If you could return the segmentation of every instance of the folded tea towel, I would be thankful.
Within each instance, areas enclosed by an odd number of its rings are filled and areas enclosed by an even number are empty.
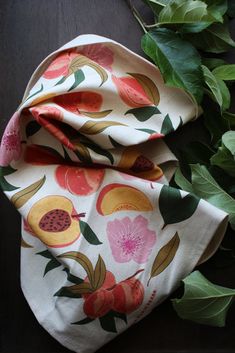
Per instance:
[[[224,234],[227,223],[227,214],[192,194],[167,186],[178,162],[163,141],[164,135],[175,130],[195,117],[196,109],[189,96],[181,90],[167,87],[164,83],[159,71],[155,66],[118,43],[106,38],[94,35],[81,35],[51,54],[39,65],[29,82],[22,103],[9,121],[2,139],[0,154],[1,182],[3,190],[22,216],[21,284],[25,296],[38,321],[59,342],[70,349],[80,353],[92,352],[141,319],[166,298],[193,269],[200,262],[204,261],[214,253]]]

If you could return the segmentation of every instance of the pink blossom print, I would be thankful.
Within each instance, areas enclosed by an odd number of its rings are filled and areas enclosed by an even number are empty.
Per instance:
[[[42,76],[47,79],[54,79],[61,76],[67,76],[69,73],[69,67],[72,60],[78,56],[78,53],[77,53],[73,51],[67,51],[59,54],[51,63],[43,74]]]
[[[113,64],[113,52],[107,47],[102,44],[98,43],[97,44],[93,44],[84,46],[80,51],[79,49],[79,53],[85,56],[99,64],[101,66],[105,68],[110,71],[112,71],[111,65]]]
[[[156,242],[157,238],[155,232],[148,229],[148,223],[146,219],[140,215],[132,220],[128,217],[126,217],[120,220],[116,219],[107,223],[107,232],[108,238],[113,256],[116,261],[120,263],[124,263],[133,260],[139,264],[144,263],[147,261],[152,249]]]
[[[16,161],[20,158],[21,152],[20,134],[19,121],[20,116],[19,112],[15,112],[9,122],[3,135],[0,150],[0,166],[8,166],[12,160]]]

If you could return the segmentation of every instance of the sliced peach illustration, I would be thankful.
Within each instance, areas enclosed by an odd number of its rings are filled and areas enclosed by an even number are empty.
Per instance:
[[[141,191],[135,188],[128,185],[113,183],[115,184],[110,184],[104,187],[101,191],[98,198],[96,206],[98,212],[102,215],[106,215],[111,214],[115,212],[123,210],[144,211],[152,211],[153,207],[150,201],[145,194]]]
[[[159,167],[146,157],[142,155],[140,151],[134,147],[133,148],[132,146],[127,148],[123,151],[121,159],[117,167],[121,169],[121,172],[122,171],[140,178],[147,179],[151,181],[154,181],[162,177],[163,173],[160,167]]]
[[[73,204],[68,198],[61,196],[54,195],[45,197],[35,203],[30,210],[27,218],[27,222],[29,226],[32,231],[42,242],[51,247],[63,247],[69,245],[79,238],[80,232],[79,221],[79,216],[74,209]]]
[[[61,165],[56,168],[55,175],[56,180],[61,187],[68,190],[73,194],[82,196],[89,195],[97,191],[103,179],[104,175],[104,170],[102,169],[83,168],[72,166],[65,166]]]

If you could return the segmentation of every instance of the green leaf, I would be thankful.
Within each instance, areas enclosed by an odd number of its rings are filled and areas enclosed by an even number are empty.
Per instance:
[[[181,222],[187,219],[192,216],[192,215],[196,210],[199,202],[199,198],[194,195],[190,194],[187,195],[182,198],[181,193],[178,189],[174,188],[164,185],[161,190],[159,198],[159,208],[164,222],[163,229],[167,225]]]
[[[27,138],[33,135],[38,132],[41,128],[41,126],[38,122],[34,120],[35,121],[31,121],[27,124],[26,129],[26,134]]]
[[[176,0],[168,3],[162,10],[159,14],[158,21],[158,25],[177,24],[194,24],[200,22],[207,23],[207,26],[218,20],[208,11],[207,5],[203,1],[193,0],[186,0],[184,1],[180,0]],[[222,21],[222,18],[219,19]]]
[[[226,148],[230,151],[234,158],[235,154],[235,132],[233,131],[227,131],[222,137],[222,141]]]
[[[176,173],[175,171],[174,179],[176,183],[181,189],[190,193],[192,193],[194,192],[191,184],[184,176],[181,171],[180,168],[177,168]]]
[[[1,178],[0,176],[0,186],[3,191],[12,191],[20,188],[18,187],[17,187],[11,184],[2,176]]]
[[[94,280],[94,272],[92,264],[88,257],[80,252],[72,251],[71,251],[58,255],[58,258],[65,258],[73,260],[80,264],[82,266],[86,273],[90,283],[93,284]]]
[[[59,267],[60,265],[61,267],[61,263],[54,258],[50,260],[47,264],[44,272],[44,277],[46,274],[47,273],[55,268]]]
[[[87,317],[83,319],[73,323],[71,324],[78,325],[84,325],[89,323],[95,320],[96,319],[92,319]]]
[[[101,256],[99,255],[94,271],[94,289],[96,290],[100,288],[103,284],[105,280],[106,276],[106,267],[104,262]]]
[[[111,153],[107,150],[106,150],[95,144],[90,143],[86,143],[85,145],[96,153],[104,156],[109,159],[110,163],[112,164],[114,163],[114,159]]]
[[[108,136],[110,141],[114,148],[124,147],[122,146],[124,145],[122,145],[115,140],[109,135],[110,136]]]
[[[63,287],[55,293],[54,296],[62,297],[75,298],[82,298],[81,294],[77,293],[74,293],[68,289],[71,287]]]
[[[202,64],[208,67],[208,69],[212,70],[217,67],[223,65],[227,65],[227,62],[225,60],[218,58],[202,58]]]
[[[133,114],[137,120],[142,122],[147,120],[153,116],[155,114],[160,114],[160,113],[159,109],[155,106],[145,106],[147,107],[143,107],[131,109],[124,113],[126,114],[124,115],[129,114]]]
[[[78,70],[74,72],[74,75],[75,81],[72,86],[67,90],[70,91],[77,87],[79,84],[85,80],[85,78],[84,74],[82,70]]]
[[[198,164],[193,164],[195,165],[191,165],[192,177],[192,186],[195,194],[199,197],[209,202],[213,205],[228,213],[230,222],[233,228],[235,227],[235,200],[220,187],[219,185],[209,172],[206,167]]]
[[[228,8],[227,4],[227,0],[203,0],[208,6],[208,10],[211,15],[215,18],[216,18],[218,22],[223,22],[223,16],[226,12]]]
[[[141,129],[136,129],[136,130],[145,132],[150,134],[150,135],[158,132],[156,131],[151,129],[139,128]]]
[[[67,280],[75,284],[79,284],[83,282],[83,279],[80,278],[71,274],[69,269],[68,268],[64,268],[63,271],[65,271],[67,274]]]
[[[27,100],[26,98],[25,101],[23,102],[25,102],[34,96],[43,91],[43,84],[41,84],[41,86],[39,90],[32,94],[28,97],[27,96]]]
[[[174,236],[160,249],[155,258],[151,269],[150,277],[147,283],[148,286],[150,281],[150,280],[155,277],[162,273],[171,263],[173,261],[177,251],[180,243],[180,239],[178,233],[176,232]]]
[[[115,321],[114,315],[111,311],[104,316],[99,318],[100,324],[103,329],[108,332],[111,332],[116,333],[117,331]]]
[[[167,5],[169,2],[169,0],[158,0],[160,1],[154,0],[143,0],[151,9],[156,17],[158,17],[159,12],[161,11],[163,7]]]
[[[49,259],[53,259],[54,257],[51,253],[50,251],[46,250],[41,252],[36,253],[36,255],[40,255],[44,257]]]
[[[214,152],[210,147],[205,144],[198,141],[193,141],[186,145],[186,146],[182,151],[181,149],[181,153],[183,157],[187,162],[191,164],[196,163],[207,165],[210,165],[210,159],[214,153]]]
[[[211,164],[219,167],[232,176],[235,177],[235,161],[233,156],[229,150],[222,144],[222,146],[218,149],[217,153],[212,156],[211,160]]]
[[[222,23],[214,23],[206,29],[199,34],[195,33],[190,33],[192,34],[183,36],[190,41],[192,45],[206,52],[217,53],[222,53],[227,51],[233,47],[235,47],[235,43],[232,39],[229,32],[228,27],[226,23],[220,24]]]
[[[222,137],[222,143],[217,152],[211,159],[211,164],[219,167],[232,176],[235,177],[235,132],[233,131],[227,131]]]
[[[46,180],[46,176],[44,175],[43,177],[27,187],[19,191],[12,196],[10,200],[18,210],[20,208],[22,207],[42,188]]]
[[[172,124],[171,120],[169,116],[169,114],[167,114],[164,118],[161,129],[161,134],[165,135],[170,133],[170,132],[174,131],[174,128]]]
[[[184,296],[180,299],[172,299],[173,306],[177,313],[181,318],[193,321],[202,324],[221,327],[225,326],[227,312],[235,296],[235,290],[216,285],[207,280],[199,271],[195,271],[183,280],[184,284]]]
[[[218,78],[222,80],[235,80],[235,64],[229,64],[225,65],[222,65],[215,68],[212,73]]]
[[[69,76],[63,76],[55,85],[55,86],[63,83],[68,77]]]
[[[5,167],[1,166],[0,167],[0,178],[3,176],[9,175],[17,171],[16,169],[13,169],[10,165]]]
[[[147,55],[151,58],[158,67],[163,76],[166,85],[180,88],[186,91],[200,103],[203,93],[202,87],[203,79],[200,64],[202,63],[199,55],[195,48],[188,42],[180,38],[180,36],[173,31],[162,28],[150,31],[142,37],[142,48]]]
[[[213,75],[213,74],[206,66],[202,65],[202,69],[204,77],[205,82],[206,84],[209,88],[215,101],[218,103],[222,110],[227,110],[230,104],[230,94],[227,87],[222,80],[219,79]]]
[[[225,133],[228,129],[229,131],[229,124],[227,120],[223,118],[225,112],[223,112],[223,116],[215,110],[211,109],[211,107],[209,108],[204,110],[204,123],[209,132],[211,136],[211,143],[215,145],[221,138],[224,132]]]
[[[83,235],[88,242],[93,245],[98,245],[102,244],[102,241],[101,243],[96,235],[87,223],[83,221],[79,220],[79,224],[80,224],[81,231]]]
[[[234,128],[235,126],[235,114],[228,112],[223,112],[223,118],[227,121],[229,126],[231,126],[231,128]]]
[[[233,18],[234,16],[235,18],[235,4],[234,0],[227,0],[228,4],[228,8],[227,13],[229,16]]]
[[[127,317],[125,313],[120,313],[112,310],[111,312],[110,310],[110,314],[114,315],[113,316],[122,320],[127,324]]]

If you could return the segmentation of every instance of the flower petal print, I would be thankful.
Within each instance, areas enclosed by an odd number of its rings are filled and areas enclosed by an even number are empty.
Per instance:
[[[3,135],[0,150],[0,166],[5,166],[9,165],[12,160],[13,160],[17,161],[20,157],[21,153],[20,132],[19,122],[20,114],[19,112],[15,112],[9,122]]]
[[[77,92],[60,95],[61,96],[54,97],[53,101],[60,106],[66,110],[67,110],[75,114],[80,114],[80,110],[84,110],[87,112],[96,112],[100,110],[101,105],[103,101],[103,99],[101,95],[97,93],[88,91],[86,92]]]
[[[43,74],[42,76],[47,79],[52,79],[56,78],[60,76],[64,76],[68,75],[69,71],[69,68],[70,64],[74,58],[78,56],[78,53],[77,53],[73,51],[67,51],[59,54],[51,63]]]
[[[113,256],[116,261],[121,263],[128,262],[133,259],[136,263],[144,263],[147,261],[152,249],[156,242],[156,233],[152,231],[147,228],[148,224],[147,219],[146,219],[140,215],[132,220],[128,217],[126,217],[121,220],[116,219],[107,223],[107,233],[109,241]]]
[[[98,43],[96,44],[86,45],[78,51],[80,55],[81,54],[96,62],[96,63],[110,71],[112,71],[111,64],[112,66],[113,60],[113,52],[107,47],[102,44]]]
[[[133,77],[125,76],[127,77],[117,77],[113,75],[112,74],[112,79],[116,87],[117,87],[120,98],[129,106],[135,108],[146,106],[152,106],[153,102],[150,100],[145,91],[139,82]]]

